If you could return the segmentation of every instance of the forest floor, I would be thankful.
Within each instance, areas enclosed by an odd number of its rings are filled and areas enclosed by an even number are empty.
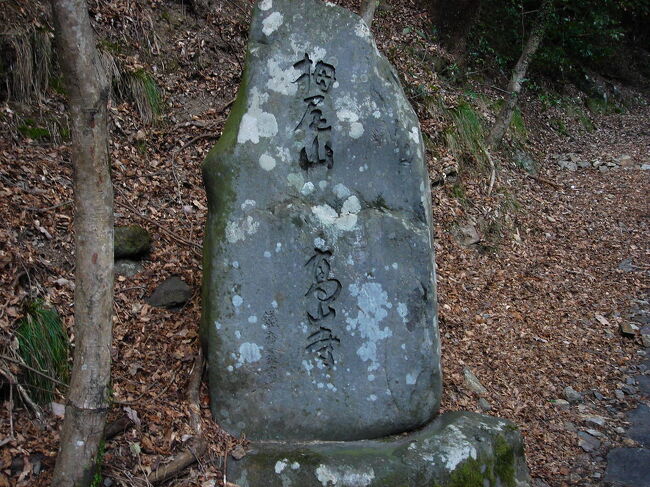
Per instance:
[[[427,154],[433,181],[450,165],[459,171],[432,189],[444,379],[443,410],[476,410],[511,420],[521,427],[531,473],[541,486],[601,485],[607,449],[632,444],[623,431],[625,412],[637,404],[629,378],[644,352],[638,332],[624,337],[619,328],[635,319],[630,315],[650,296],[650,172],[638,168],[650,162],[649,103],[634,93],[624,113],[602,114],[584,112],[590,123],[588,130],[560,103],[549,105],[535,93],[521,101],[526,134],[507,143],[523,147],[539,164],[538,176],[532,177],[501,155],[496,188],[488,195],[486,170],[442,147],[450,122],[428,102],[435,91],[449,109],[469,99],[489,124],[494,114],[484,101],[497,96],[492,82],[472,81],[462,87],[449,83],[425,66],[427,57],[441,53],[413,32],[425,22],[424,14],[407,0],[378,13],[374,30],[379,46],[396,66],[433,148]],[[200,313],[201,243],[207,208],[199,167],[223,126],[241,74],[249,11],[229,2],[203,20],[174,2],[89,2],[100,41],[123,72],[148,71],[160,89],[162,108],[149,123],[133,101],[116,96],[110,106],[112,163],[117,225],[140,223],[153,234],[153,248],[136,277],[116,277],[111,421],[128,414],[134,424],[106,445],[102,473],[118,485],[145,486],[147,475],[180,449],[192,434],[186,392],[197,349]],[[74,274],[72,223],[72,173],[66,137],[30,138],[17,129],[31,119],[51,127],[66,121],[63,95],[50,88],[37,103],[4,103],[0,108],[0,264],[1,287],[0,324],[3,340],[9,343],[26,298],[40,296],[57,309],[72,335]],[[62,419],[48,405],[41,421],[5,387],[0,423],[0,486],[49,485]],[[221,485],[227,454],[245,439],[232,438],[211,421],[205,385],[201,389],[202,417],[210,454],[168,485]],[[144,300],[161,281],[174,274],[183,277],[195,294],[185,307],[177,312],[149,306]],[[633,168],[602,171],[591,167],[569,172],[556,166],[552,155],[570,153],[585,161],[608,161],[629,155]],[[468,388],[463,374],[468,367],[488,390],[481,398]],[[478,236],[474,245],[460,245],[461,227],[474,227]],[[601,444],[586,451],[579,434],[589,429]],[[565,387],[569,385],[582,396],[565,405]],[[584,101],[572,93],[572,104]]]

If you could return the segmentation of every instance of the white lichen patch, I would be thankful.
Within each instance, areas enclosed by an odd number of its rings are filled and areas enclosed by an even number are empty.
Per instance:
[[[350,129],[349,134],[352,138],[356,139],[360,138],[363,135],[364,131],[363,125],[359,122],[354,122],[350,124]]]
[[[294,188],[299,192],[302,188],[304,184],[304,178],[302,174],[300,173],[289,173],[287,177],[288,184]]]
[[[259,159],[259,163],[260,167],[266,171],[270,171],[274,169],[276,165],[276,161],[273,157],[266,153],[265,153],[261,155]]]
[[[240,307],[243,303],[243,298],[239,295],[234,295],[232,298],[232,302],[235,307]]]
[[[412,127],[411,131],[409,132],[409,136],[411,140],[413,140],[414,143],[419,144],[420,143],[420,139],[419,132],[417,127]]]
[[[238,143],[242,144],[249,141],[255,144],[259,142],[261,137],[269,138],[277,135],[278,129],[277,122],[273,114],[263,111],[261,107],[268,99],[268,94],[264,93],[260,94],[256,87],[252,87],[251,92],[248,110],[243,116],[240,123],[237,139]]]
[[[297,70],[295,70],[292,63],[279,61],[274,58],[272,58],[267,61],[267,66],[269,74],[269,78],[267,82],[267,88],[284,95],[291,96],[295,95],[298,87],[298,84],[294,82],[300,74]],[[282,67],[287,65],[290,67],[284,68]]]
[[[397,312],[400,317],[401,318],[403,323],[407,323],[408,309],[407,304],[399,302],[397,306]]]
[[[376,370],[380,368],[377,351],[378,342],[392,336],[392,331],[389,327],[380,328],[380,323],[388,314],[388,310],[393,307],[388,300],[388,295],[383,289],[380,283],[372,282],[367,282],[359,286],[357,283],[350,284],[348,288],[351,295],[357,298],[357,305],[358,313],[356,318],[346,317],[347,325],[346,330],[351,331],[358,330],[364,341],[357,351],[357,355],[365,362],[369,362],[368,371]]]
[[[259,222],[255,221],[252,216],[249,215],[244,218],[229,221],[226,225],[226,238],[229,243],[235,243],[241,240],[242,241],[246,239],[247,235],[252,235],[256,233],[259,227]]]
[[[458,427],[452,424],[447,426],[444,430],[445,438],[443,452],[444,450],[443,459],[445,466],[449,471],[453,471],[457,466],[469,458],[477,459],[477,450]]]
[[[262,21],[262,27],[263,25],[262,31],[266,36],[270,36],[274,32],[282,25],[283,21],[283,15],[278,12],[273,12],[267,17]]]
[[[357,469],[345,466],[331,466],[321,464],[316,468],[315,475],[319,482],[324,486],[344,486],[365,487],[370,486],[375,477],[374,470],[370,468]]]
[[[306,196],[312,193],[315,189],[315,187],[313,183],[308,181],[303,186],[300,191],[301,193],[302,194]]]
[[[237,359],[237,368],[241,367],[244,363],[253,363],[259,361],[261,358],[261,353],[262,347],[254,343],[245,342],[240,345],[239,350],[239,355]]]
[[[244,212],[248,212],[256,207],[256,201],[254,200],[247,199],[241,204],[241,208]],[[233,263],[233,267],[235,267],[234,262]]]
[[[262,0],[259,6],[262,11],[266,11],[272,8],[272,0]]]
[[[360,203],[355,195],[351,196],[343,203],[340,214],[333,208],[327,204],[320,205],[312,207],[312,212],[325,227],[337,230],[346,231],[352,231],[356,226],[358,217],[357,216],[361,208]]]
[[[355,34],[359,37],[369,39],[370,37],[370,30],[367,25],[363,20],[360,20],[355,26]]]
[[[406,376],[406,384],[408,385],[412,385],[416,384],[417,375],[414,373],[408,373]]]
[[[275,467],[274,469],[276,474],[279,474],[287,467],[288,463],[288,459],[285,458],[284,460],[280,460],[276,462]]]

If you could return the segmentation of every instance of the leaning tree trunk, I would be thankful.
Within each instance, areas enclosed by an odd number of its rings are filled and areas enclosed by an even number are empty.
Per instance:
[[[522,85],[524,79],[529,65],[542,40],[552,5],[552,0],[544,0],[540,8],[540,11],[526,44],[513,70],[507,90],[508,94],[506,98],[505,104],[497,116],[496,120],[486,140],[486,145],[489,149],[499,144],[503,138],[510,124]]]
[[[74,362],[65,411],[65,417],[52,485],[58,487],[88,487],[92,479],[99,443],[102,439],[108,405],[112,332],[113,278],[113,198],[108,154],[107,109],[109,85],[95,47],[96,43],[85,0],[52,0],[59,57],[69,94],[69,105],[72,127],[71,154],[74,172],[74,217],[76,267],[74,303],[75,313],[75,347]]]
[[[430,18],[436,29],[440,43],[446,48],[449,53],[453,55],[458,64],[463,64],[465,60],[466,48],[466,39],[471,29],[476,22],[478,18],[481,7],[481,0],[420,0],[421,5],[427,9]]]
[[[363,19],[369,28],[371,26],[374,18],[376,8],[377,8],[381,0],[361,0],[360,15]]]

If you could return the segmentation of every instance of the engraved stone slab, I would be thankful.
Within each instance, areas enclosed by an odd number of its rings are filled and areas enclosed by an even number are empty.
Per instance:
[[[245,70],[239,93],[220,140],[204,162],[204,177],[209,203],[204,252],[202,339],[207,352],[212,412],[219,424],[231,433],[254,439],[349,440],[375,438],[416,428],[437,415],[441,389],[435,281],[431,235],[430,191],[418,121],[404,94],[394,70],[378,50],[365,23],[349,11],[320,1],[262,0],[253,15]]]

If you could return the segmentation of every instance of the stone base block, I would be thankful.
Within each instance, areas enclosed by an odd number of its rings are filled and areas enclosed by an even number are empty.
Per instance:
[[[371,486],[394,487],[529,487],[531,483],[523,452],[522,439],[517,427],[507,420],[466,412],[450,412],[442,415],[422,429],[406,434],[371,440],[340,442],[306,442],[302,443],[258,442],[253,444],[250,452],[239,461],[230,461],[228,465],[228,480],[242,487],[328,487],[366,487]]]

